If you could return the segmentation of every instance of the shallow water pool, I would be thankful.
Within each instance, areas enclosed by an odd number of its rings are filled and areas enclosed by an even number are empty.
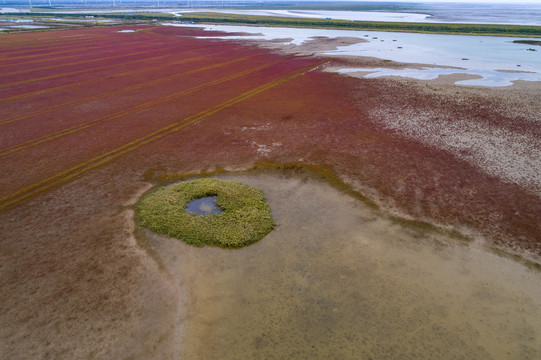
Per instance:
[[[325,55],[372,57],[404,63],[424,64],[434,66],[433,72],[445,75],[447,70],[441,67],[454,67],[460,69],[456,73],[463,73],[481,77],[472,81],[460,82],[459,85],[492,86],[503,86],[517,80],[530,81],[540,81],[541,71],[541,51],[530,51],[532,45],[512,43],[519,38],[486,36],[432,34],[346,30],[308,29],[251,26],[213,25],[163,24],[171,26],[183,26],[202,27],[206,30],[220,31],[232,33],[243,33],[243,35],[221,36],[215,38],[228,39],[267,40],[281,39],[284,45],[299,45],[311,41],[316,37],[351,37],[367,40],[363,42],[340,46],[336,50],[321,52]],[[408,76],[404,73],[400,76]]]
[[[260,188],[265,192],[277,224],[276,229],[257,243],[243,249],[195,248],[177,240],[146,233],[148,243],[172,277],[183,299],[178,326],[182,327],[181,351],[185,359],[234,359],[257,358],[280,359],[537,359],[541,354],[541,297],[540,274],[508,259],[497,256],[474,244],[465,244],[438,231],[411,228],[387,220],[357,200],[308,175],[260,174],[219,177],[225,180],[235,180]]]
[[[186,209],[189,212],[199,215],[221,214],[222,210],[216,205],[217,196],[209,196],[205,197],[199,198],[188,203]]]

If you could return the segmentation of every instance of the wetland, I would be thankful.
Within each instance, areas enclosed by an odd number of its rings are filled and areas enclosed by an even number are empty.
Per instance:
[[[456,358],[487,359],[538,359],[540,351],[540,224],[539,121],[541,88],[538,81],[514,81],[513,87],[457,86],[455,74],[428,81],[400,77],[358,78],[327,72],[330,68],[424,68],[374,57],[325,55],[331,48],[371,44],[351,37],[334,37],[308,30],[302,36],[287,29],[286,43],[256,41],[215,39],[225,34],[193,27],[127,25],[51,32],[26,30],[2,35],[4,59],[3,142],[0,212],[0,324],[0,353],[8,359],[233,359],[252,358],[329,359],[389,358],[393,359]],[[187,244],[178,239],[152,233],[137,222],[137,200],[159,187],[180,181],[211,177],[237,181],[262,190],[272,214],[272,225],[253,244],[235,249]],[[217,219],[225,215],[190,215],[194,220]],[[529,57],[540,54],[506,42]],[[185,201],[217,194],[205,191]],[[523,74],[532,74],[525,61],[521,61]],[[514,70],[497,65],[497,72],[518,72]],[[379,36],[372,43],[388,44],[386,38]],[[404,45],[393,33],[390,43]],[[218,195],[216,206],[227,212]],[[87,66],[98,59],[105,63]],[[201,223],[196,232],[209,227]]]
[[[156,259],[173,280],[182,300],[178,325],[182,327],[182,359],[293,358],[297,359],[360,358],[432,359],[437,358],[514,359],[536,359],[541,352],[541,289],[538,285],[538,272],[485,250],[481,244],[464,241],[437,229],[420,230],[392,220],[384,214],[347,195],[310,173],[285,171],[279,172],[227,174],[218,176],[223,180],[235,180],[263,190],[269,202],[277,227],[262,240],[243,249],[227,250],[212,247],[196,248],[177,240],[139,230],[139,241]]]

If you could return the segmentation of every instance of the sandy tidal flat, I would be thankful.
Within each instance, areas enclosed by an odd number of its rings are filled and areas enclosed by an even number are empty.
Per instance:
[[[180,17],[183,13],[198,12],[225,13],[245,15],[272,16],[306,18],[327,19],[332,19],[356,21],[373,21],[396,22],[421,22],[427,19],[430,15],[424,14],[401,12],[385,12],[379,11],[375,12],[361,11],[340,11],[302,10],[248,10],[226,9],[196,9],[192,10],[185,10],[172,13]]]
[[[426,34],[388,32],[284,28],[220,25],[191,25],[197,27],[203,26],[207,31],[222,31],[226,33],[238,33],[234,35],[222,35],[218,38],[264,41],[283,39],[281,46],[300,45],[310,42],[315,38],[328,38],[332,39],[342,37],[359,39],[361,41],[342,44],[335,49],[313,49],[313,53],[328,56],[374,57],[395,62],[421,64],[430,67],[430,71],[436,75],[446,75],[454,68],[455,73],[473,75],[480,78],[460,83],[464,85],[485,86],[509,86],[511,82],[519,80],[539,82],[541,78],[541,52],[528,50],[532,45],[512,43],[515,38],[483,36]],[[394,69],[394,76],[413,77],[407,71]],[[375,74],[378,69],[370,72]]]

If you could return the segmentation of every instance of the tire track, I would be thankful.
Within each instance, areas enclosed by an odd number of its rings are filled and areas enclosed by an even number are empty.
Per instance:
[[[119,63],[108,65],[101,66],[93,68],[84,69],[60,74],[56,74],[37,78],[23,80],[4,84],[0,84],[0,88],[2,88],[24,84],[34,82],[69,76],[84,73],[93,71],[106,69],[119,66],[131,64],[135,63],[163,58],[171,54],[166,54],[150,58],[140,59]],[[163,50],[162,48],[157,50],[146,51],[142,53],[149,52]],[[135,55],[138,53],[133,53],[129,55]]]
[[[98,78],[80,81],[69,84],[59,86],[45,89],[37,90],[26,93],[11,96],[4,98],[0,98],[0,103],[7,102],[38,95],[52,92],[77,86],[86,85],[104,80],[113,77],[125,76],[140,72],[152,70],[150,69],[143,70],[132,70],[112,75],[108,75]],[[113,65],[110,67],[142,62],[162,59],[173,55],[169,54],[154,57]],[[208,47],[199,48],[177,53],[174,55],[184,55],[205,49]],[[168,63],[165,65],[174,65],[181,64],[187,61],[191,61],[191,59],[184,59],[174,62]]]
[[[40,51],[44,49],[49,50],[51,45],[67,46],[71,46],[77,44],[79,44],[83,41],[79,40],[69,41],[54,44],[60,40],[51,41],[48,45],[39,44],[41,45],[32,46],[18,45],[21,43],[17,43],[17,45],[2,44],[0,50],[0,60],[7,60],[11,58],[4,58],[4,54],[14,55],[20,53],[35,51]],[[105,36],[101,35],[94,38],[85,39],[85,43],[90,43],[95,42]],[[43,41],[43,39],[39,40],[33,39],[27,42],[35,43],[37,41]],[[22,50],[18,50],[13,51],[12,47],[15,47],[16,49],[20,48]]]
[[[50,61],[57,61],[77,57],[85,56],[86,54],[81,52],[72,55],[49,58],[49,56],[58,54],[67,53],[73,53],[75,49],[71,49],[62,51],[55,52],[48,54],[41,54],[29,56],[30,57],[39,57],[39,59],[22,62],[11,63],[7,64],[1,64],[0,68],[3,68],[11,66],[24,66],[41,62]],[[84,51],[92,51],[100,49],[111,48],[111,50],[114,50],[117,43],[112,42],[109,44],[100,44],[92,47],[88,47],[83,44],[76,44],[78,47],[85,46]],[[0,59],[0,62],[8,61],[13,60],[18,60],[26,58],[26,56],[19,57],[6,59]],[[125,43],[122,45],[126,45]]]
[[[181,73],[160,78],[118,89],[97,95],[55,106],[42,110],[36,111],[31,113],[10,118],[4,120],[0,120],[0,125],[8,124],[17,121],[51,112],[57,110],[73,106],[108,97],[114,95],[133,90],[149,85],[153,85],[187,75],[206,70],[227,65],[234,62],[235,62],[244,60],[252,56],[248,56],[240,58],[234,59],[223,63],[215,64],[202,68],[191,70]],[[172,63],[170,65],[203,60],[209,56],[203,56],[187,59]],[[136,72],[140,73],[140,71],[132,71],[128,73],[131,74]],[[122,77],[129,74],[122,74]],[[221,53],[213,54],[214,55],[218,55]]]
[[[6,58],[0,58],[0,62],[25,59],[38,57],[41,58],[64,53],[72,53],[74,49],[67,49],[69,50],[64,50],[47,53],[34,54],[28,55],[24,55]],[[114,43],[106,45],[100,44],[95,47],[85,48],[85,50],[95,50],[93,49],[114,45]],[[85,46],[88,44],[95,43],[95,41],[88,41],[88,43],[74,43],[73,45],[81,46]],[[2,64],[0,67],[10,66],[15,64]],[[62,59],[62,57],[58,58],[51,59],[49,60],[53,60]],[[28,63],[18,63],[15,65],[22,65]],[[45,61],[50,59],[41,59],[39,61]],[[80,56],[79,54],[72,56]],[[32,51],[37,51],[36,49]]]
[[[83,60],[74,62],[52,65],[36,68],[21,70],[3,74],[0,77],[17,75],[27,73],[33,72],[37,71],[48,70],[65,66],[70,66],[84,64],[114,59],[130,56],[145,54],[151,52],[164,50],[161,48],[157,48],[159,49],[154,49],[135,52],[131,53],[112,56],[105,57],[94,59]]]
[[[203,119],[213,115],[222,110],[253,97],[265,91],[273,88],[302,75],[329,61],[327,60],[314,65],[309,66],[285,76],[243,93],[222,103],[153,132],[143,137],[130,142],[103,154],[95,157],[41,181],[17,191],[9,195],[0,198],[0,210],[2,210],[32,196],[36,195],[56,186],[61,185],[91,170],[104,165],[130,152],[173,133],[177,132]]]
[[[123,110],[111,115],[105,116],[64,129],[60,131],[7,148],[0,151],[0,158],[13,153],[21,151],[37,145],[57,139],[91,127],[103,122],[114,120],[127,115],[168,101],[180,97],[184,96],[203,89],[212,86],[252,73],[258,71],[282,61],[261,65],[250,69],[196,86],[189,89],[183,90],[164,97],[143,103],[128,109]],[[194,70],[189,73],[193,73],[223,66],[222,64],[215,64],[199,70]]]

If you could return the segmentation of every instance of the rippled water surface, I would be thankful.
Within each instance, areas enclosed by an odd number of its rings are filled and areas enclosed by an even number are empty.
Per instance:
[[[512,261],[485,251],[481,246],[463,243],[428,229],[416,229],[383,219],[357,200],[308,175],[261,174],[223,177],[256,186],[265,192],[277,224],[276,229],[258,243],[242,249],[194,248],[174,239],[147,234],[149,244],[173,278],[184,298],[180,324],[183,328],[182,351],[185,359],[370,359],[537,359],[541,357],[541,297],[540,274]]]

